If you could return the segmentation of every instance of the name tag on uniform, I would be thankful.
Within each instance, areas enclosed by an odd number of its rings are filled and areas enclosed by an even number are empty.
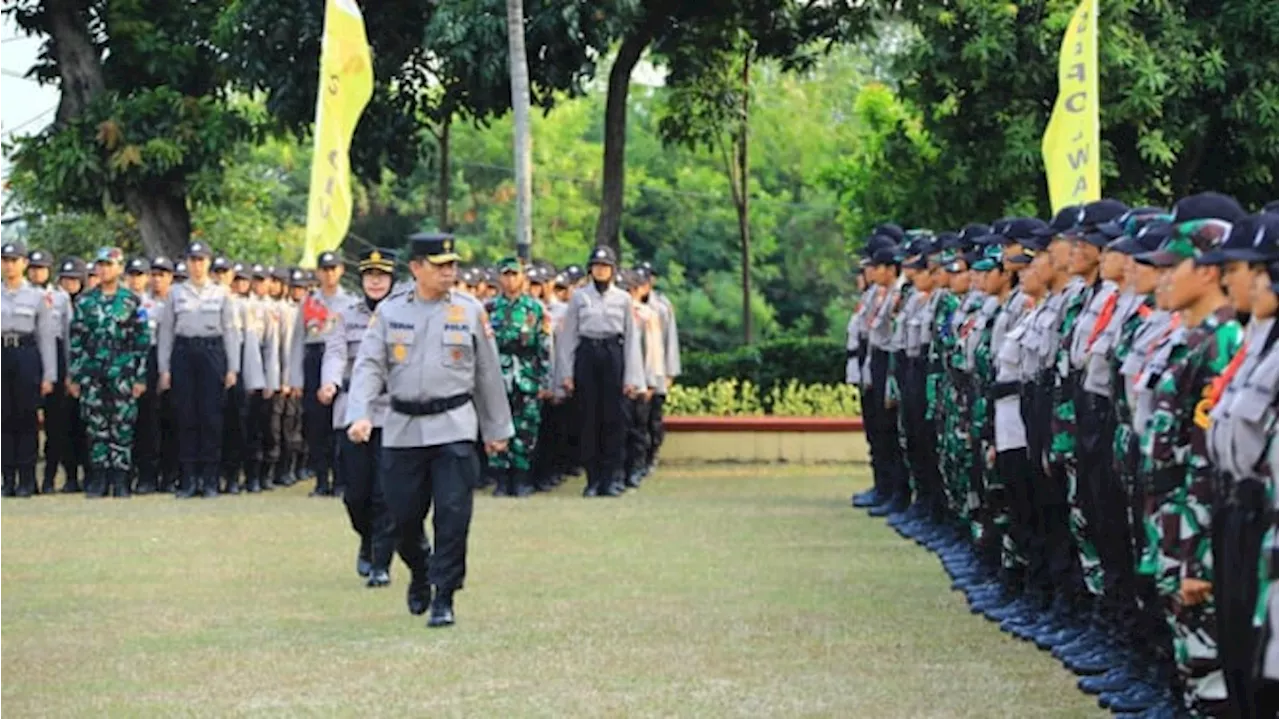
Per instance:
[[[214,299],[205,299],[200,302],[200,307],[201,311],[206,312],[221,311],[222,307],[222,301],[219,297]]]
[[[34,317],[36,313],[36,309],[30,306],[20,305],[14,309],[14,314],[21,317]]]

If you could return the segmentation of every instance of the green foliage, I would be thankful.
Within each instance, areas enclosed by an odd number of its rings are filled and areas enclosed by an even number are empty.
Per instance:
[[[762,402],[776,389],[794,380],[802,385],[825,385],[842,383],[843,379],[845,350],[842,342],[816,337],[812,338],[790,338],[764,342],[722,353],[686,352],[682,358],[683,374],[679,380],[681,385],[692,387],[708,386],[719,379],[732,378],[749,382],[758,388]]]
[[[711,416],[715,417],[758,416],[816,417],[831,418],[860,416],[860,397],[856,387],[840,383],[830,384],[805,384],[793,379],[783,385],[773,387],[762,399],[760,388],[751,382],[732,378],[715,380],[702,387],[678,385],[671,388],[664,405],[664,411],[671,416]]]
[[[103,215],[87,213],[64,212],[32,217],[20,223],[4,226],[4,240],[22,239],[30,249],[43,249],[58,258],[74,255],[89,261],[100,247],[119,246],[129,255],[142,254],[141,239],[135,222],[131,216],[117,209],[111,208]]]

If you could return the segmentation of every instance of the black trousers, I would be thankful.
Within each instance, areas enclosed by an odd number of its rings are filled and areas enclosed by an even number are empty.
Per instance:
[[[243,385],[243,376],[238,374],[236,384],[226,391],[226,402],[224,410],[223,442],[222,449],[222,476],[230,482],[238,482],[242,466],[246,456],[247,397]]]
[[[1129,511],[1129,495],[1115,470],[1114,454],[1115,416],[1110,399],[1082,391],[1076,400],[1078,436],[1077,453],[1080,492],[1087,493],[1086,507],[1091,508],[1091,516],[1087,516],[1090,535],[1094,540],[1103,569],[1104,591],[1108,605],[1116,612],[1132,612],[1136,606],[1135,571],[1131,553],[1132,541]]]
[[[463,588],[466,571],[467,543],[473,508],[473,487],[479,478],[480,468],[475,442],[465,441],[427,447],[397,448],[383,447],[380,459],[382,490],[394,522],[396,543],[399,554],[415,575],[426,571],[428,582],[439,590],[454,591]],[[424,520],[435,505],[432,520],[435,549],[433,554],[424,530]]]
[[[1252,621],[1259,585],[1258,569],[1263,535],[1274,515],[1267,500],[1265,488],[1259,481],[1225,482],[1232,496],[1223,498],[1213,518],[1214,594],[1218,632],[1218,648],[1232,709],[1230,716],[1256,718],[1255,698],[1262,686],[1255,672],[1264,632],[1254,628]]]
[[[375,427],[368,442],[357,444],[350,441],[343,432],[338,438],[340,470],[347,482],[343,499],[352,527],[363,543],[367,542],[371,549],[371,562],[376,569],[388,569],[395,546],[396,525],[385,499],[380,481],[381,467],[381,429]],[[406,558],[405,563],[412,569],[413,565]]]
[[[652,441],[649,434],[649,420],[652,409],[651,402],[640,398],[624,399],[624,406],[626,413],[626,436],[624,468],[627,473],[641,471],[648,465]]]
[[[927,377],[927,361],[924,357],[905,358],[906,370],[904,377],[902,413],[905,420],[903,424],[910,436],[908,443],[910,457],[909,466],[916,485],[917,498],[930,512],[933,518],[940,519],[946,506],[945,493],[939,463],[937,444],[938,437],[935,422],[926,418],[928,401],[926,389]]]
[[[11,481],[14,471],[31,472],[30,481],[34,485],[34,469],[37,461],[38,439],[38,423],[37,410],[39,406],[42,365],[38,350],[33,340],[30,344],[3,348],[0,352],[0,397],[2,401],[2,416],[0,422],[0,450],[6,481]]]
[[[179,431],[179,460],[186,472],[198,477],[217,477],[220,470],[226,391],[224,383],[227,370],[225,349],[221,338],[197,338],[177,337],[175,341],[171,363],[172,390]]]
[[[871,458],[875,484],[879,495],[884,498],[904,499],[909,495],[908,476],[898,435],[897,409],[886,409],[884,405],[889,368],[889,353],[874,348],[871,352],[870,368],[872,375],[871,382],[863,402],[865,431],[871,448]]]
[[[1029,456],[1025,448],[1017,448],[996,453],[996,469],[1004,483],[1004,494],[1009,520],[1006,532],[1009,542],[1015,547],[1018,557],[1026,560],[1026,566],[1019,568],[1030,590],[1047,598],[1051,592],[1049,587],[1031,582],[1032,555],[1041,549],[1037,543],[1036,513],[1032,498],[1033,472]]]
[[[1032,467],[1030,494],[1035,514],[1035,532],[1029,554],[1031,582],[1049,586],[1054,593],[1073,600],[1078,599],[1082,586],[1078,557],[1069,527],[1069,507],[1067,503],[1066,478],[1062,466],[1051,466],[1046,473],[1044,461],[1051,441],[1052,387],[1046,376],[1040,382],[1024,385],[1021,399],[1028,435],[1028,452]]]
[[[245,397],[244,420],[244,463],[246,478],[260,477],[263,465],[267,460],[269,450],[275,443],[275,439],[272,435],[272,408],[275,396],[264,398],[261,389],[248,393]]]
[[[140,485],[158,486],[161,475],[161,408],[167,399],[160,396],[157,387],[158,378],[157,351],[154,345],[148,352],[146,371],[146,391],[138,400],[138,417],[135,429],[133,452],[134,464]]]
[[[588,475],[588,484],[597,487],[607,486],[622,470],[624,462],[624,444],[623,341],[620,337],[599,340],[581,338],[576,352],[574,367],[575,393],[578,397],[581,458]]]
[[[648,422],[649,446],[648,451],[647,464],[652,465],[657,462],[661,447],[665,439],[664,411],[666,395],[662,393],[655,393],[650,403]]]
[[[304,370],[304,382],[302,400],[303,430],[308,455],[307,468],[316,474],[317,488],[329,488],[331,481],[332,462],[334,454],[333,429],[333,407],[320,402],[316,395],[320,385],[320,377],[324,343],[311,343],[305,345],[303,366]]]

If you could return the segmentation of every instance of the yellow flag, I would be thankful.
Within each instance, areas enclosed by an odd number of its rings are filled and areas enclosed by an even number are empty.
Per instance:
[[[303,267],[314,267],[318,253],[337,249],[349,227],[352,210],[349,149],[355,127],[372,94],[373,80],[370,50],[360,9],[354,0],[326,0],[317,102],[305,248],[300,263]]]
[[[1066,206],[1096,200],[1101,197],[1097,33],[1097,0],[1083,0],[1073,14],[1061,44],[1058,69],[1059,89],[1053,112],[1042,141],[1042,153],[1051,203],[1054,213]]]

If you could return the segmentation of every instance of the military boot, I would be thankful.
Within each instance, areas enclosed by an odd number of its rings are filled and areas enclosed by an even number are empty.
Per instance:
[[[114,470],[108,474],[108,481],[110,485],[111,496],[118,498],[130,498],[131,494],[131,474],[126,471]]]
[[[7,497],[14,497],[16,492],[16,468],[9,466],[2,469],[2,486],[0,486],[0,496]]]
[[[175,497],[181,499],[187,499],[195,497],[197,492],[197,480],[193,470],[184,470],[178,482]]]
[[[455,623],[453,608],[453,591],[449,589],[444,589],[437,587],[435,591],[435,595],[430,604],[430,611],[427,626],[431,628],[439,628],[451,626]]]
[[[490,468],[489,475],[494,479],[494,489],[491,496],[498,497],[504,497],[513,496],[511,484],[511,472],[507,470],[495,468]]]
[[[86,468],[84,487],[84,493],[87,498],[102,498],[107,496],[108,491],[106,471],[100,468]]]
[[[17,480],[16,497],[32,497],[36,492],[36,479],[34,466],[20,466],[17,471]]]
[[[212,474],[206,473],[196,478],[196,489],[198,494],[206,499],[218,498],[219,493],[219,479],[217,474]]]
[[[60,491],[63,493],[78,493],[82,491],[81,485],[79,479],[78,470],[74,465],[66,470],[66,478],[63,486]]]
[[[509,474],[511,495],[520,498],[531,496],[535,493],[535,489],[531,481],[527,471],[519,470],[512,470]]]
[[[224,486],[223,491],[227,494],[236,495],[240,494],[241,490],[239,472],[235,470],[225,473],[224,480]]]

